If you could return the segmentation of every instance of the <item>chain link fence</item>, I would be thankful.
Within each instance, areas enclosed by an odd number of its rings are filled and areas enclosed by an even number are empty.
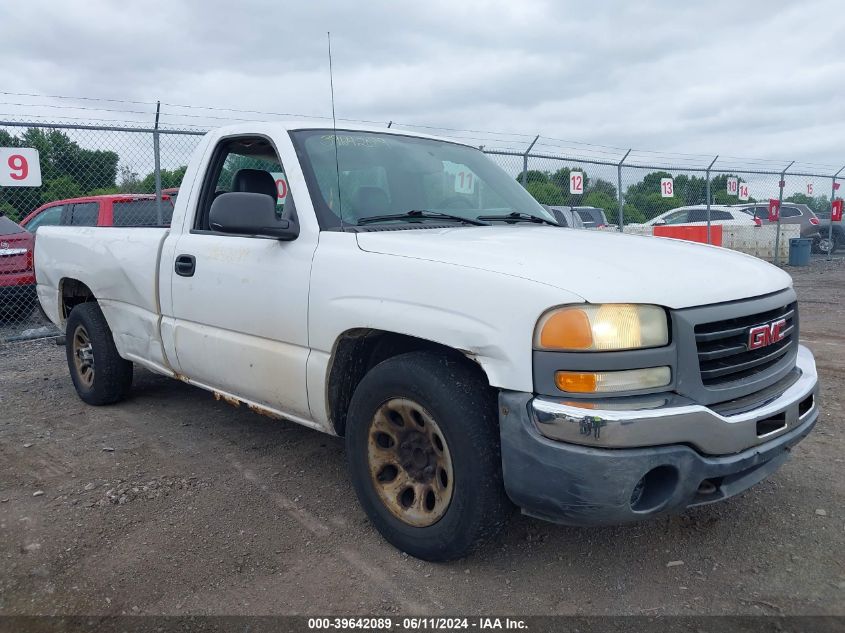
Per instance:
[[[830,222],[831,201],[837,196],[837,171],[810,164],[781,165],[767,160],[657,153],[572,143],[539,136],[523,139],[492,137],[486,133],[425,127],[428,131],[478,146],[544,205],[574,208],[585,228],[689,239],[739,250],[780,264],[787,260],[789,239],[800,237],[811,239],[813,249],[830,257],[844,242],[841,222]],[[98,226],[168,226],[188,159],[205,130],[42,122],[23,119],[0,121],[0,148],[9,148],[3,167],[11,179],[22,176],[26,168],[14,148],[34,148],[39,152],[41,179],[40,186],[12,186],[0,183],[0,343],[58,335],[41,311],[34,286],[33,253],[39,227],[49,225]],[[773,221],[769,201],[780,201],[779,215]]]

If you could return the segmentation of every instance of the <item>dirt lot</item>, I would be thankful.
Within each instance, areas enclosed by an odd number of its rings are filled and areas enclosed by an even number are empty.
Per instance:
[[[560,527],[516,516],[498,541],[466,560],[450,564],[429,564],[404,556],[380,539],[359,508],[346,477],[342,441],[284,422],[274,421],[214,400],[209,393],[139,370],[131,399],[117,406],[92,409],[77,399],[67,375],[63,349],[48,341],[0,346],[0,614],[373,614],[377,613],[474,614],[845,614],[845,434],[842,397],[845,384],[845,339],[840,326],[845,314],[845,262],[815,262],[810,268],[792,271],[801,301],[802,338],[816,353],[821,376],[823,413],[816,429],[778,473],[749,492],[723,504],[630,527],[587,530]]]

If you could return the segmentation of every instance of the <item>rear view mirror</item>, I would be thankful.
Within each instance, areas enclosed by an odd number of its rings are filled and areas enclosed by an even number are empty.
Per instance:
[[[295,240],[299,234],[299,226],[289,201],[282,218],[278,218],[276,211],[276,200],[271,196],[262,193],[242,192],[221,193],[213,202],[209,214],[209,223],[212,230],[222,232],[243,235],[267,237],[283,241]]]

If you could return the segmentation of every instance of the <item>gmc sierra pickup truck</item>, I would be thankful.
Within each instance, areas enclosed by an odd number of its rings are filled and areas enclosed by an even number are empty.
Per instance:
[[[228,402],[344,437],[351,483],[372,523],[391,544],[415,556],[436,561],[460,557],[498,532],[514,505],[535,517],[576,526],[619,524],[727,499],[773,473],[817,422],[817,377],[813,354],[799,343],[799,314],[790,275],[760,260],[715,247],[664,239],[563,229],[517,182],[476,149],[455,142],[393,130],[253,122],[219,129],[205,136],[191,158],[168,228],[41,227],[35,253],[38,297],[51,320],[65,330],[69,372],[80,398],[91,405],[115,404],[129,394],[134,365],[201,387]]]

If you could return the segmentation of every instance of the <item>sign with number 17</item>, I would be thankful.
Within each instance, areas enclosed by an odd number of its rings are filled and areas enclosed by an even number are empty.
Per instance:
[[[39,187],[42,183],[38,150],[31,148],[0,148],[0,187]]]

